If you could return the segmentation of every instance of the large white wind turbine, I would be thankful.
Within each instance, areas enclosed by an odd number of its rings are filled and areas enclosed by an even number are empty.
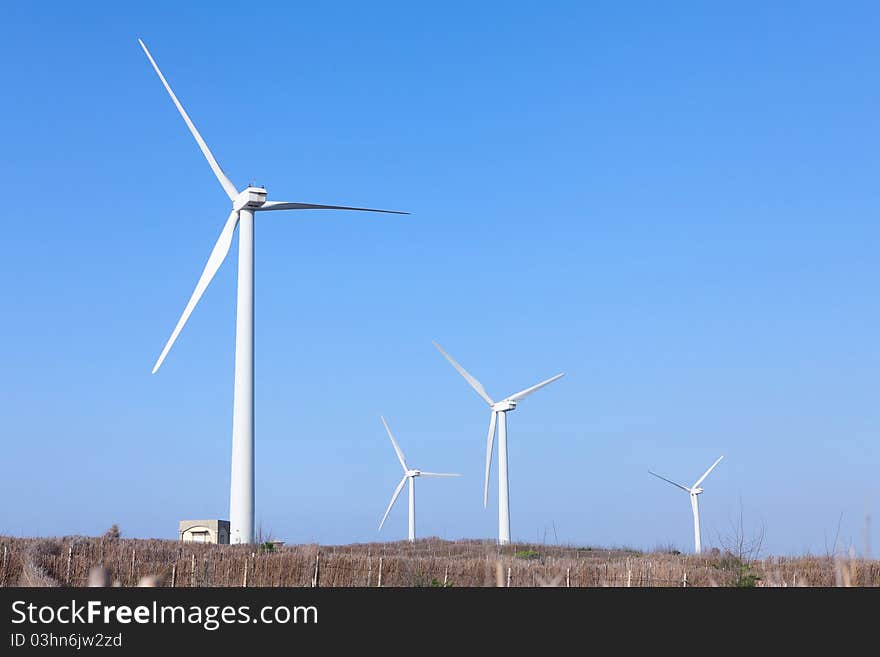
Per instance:
[[[404,456],[391,431],[385,419],[381,417],[382,422],[392,443],[395,452],[404,472],[402,479],[394,490],[389,504],[379,526],[379,532],[407,480],[409,481],[409,529],[408,538],[411,543],[415,540],[415,509],[414,482],[416,477],[456,477],[462,475],[456,474],[428,472],[409,468]]]
[[[239,236],[233,425],[230,507],[231,543],[252,543],[254,528],[254,381],[253,358],[254,284],[254,213],[258,211],[317,209],[354,210],[408,214],[400,212],[343,206],[267,201],[266,189],[251,186],[239,191],[225,174],[169,85],[143,41],[137,39],[232,204],[232,209],[192,294],[179,320],[153,368],[153,373],[157,372],[197,303],[227,255],[231,245],[235,228],[239,226]]]
[[[499,543],[506,544],[510,542],[510,521],[506,416],[507,412],[515,410],[519,401],[532,393],[564,376],[563,372],[535,385],[509,396],[498,402],[493,401],[480,382],[471,375],[434,341],[433,344],[490,407],[491,411],[487,442],[484,493],[484,509],[487,505],[490,469],[496,425],[498,430],[499,492]]]
[[[701,554],[701,540],[699,514],[698,495],[704,492],[700,485],[724,457],[723,455],[718,458],[700,478],[690,487],[679,484],[649,470],[649,473],[689,493],[691,502],[694,519],[694,530],[695,554]]]

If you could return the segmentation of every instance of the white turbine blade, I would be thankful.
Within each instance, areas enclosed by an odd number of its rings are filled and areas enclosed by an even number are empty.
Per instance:
[[[260,207],[255,209],[259,211],[284,210],[321,209],[363,211],[367,212],[388,213],[407,215],[411,213],[408,212],[358,207],[302,203],[284,202],[268,201]]]
[[[661,479],[690,493],[691,489],[688,488],[651,471],[649,473]]]
[[[457,477],[462,476],[461,474],[439,473],[420,471],[420,476],[431,477]]]
[[[490,421],[487,440],[487,442],[485,476],[484,497],[484,508],[487,508],[490,470],[493,448],[497,417],[497,412],[492,411]]]
[[[709,474],[718,464],[724,457],[723,455],[718,458],[702,476],[694,483],[693,488],[697,488],[706,478]]]
[[[227,255],[231,245],[233,234],[239,218],[238,211],[233,210],[230,214],[217,241],[214,246],[202,274],[197,283],[195,289],[169,339],[156,362],[151,373],[156,373],[162,364],[172,346],[199,300]]]
[[[491,399],[481,383],[470,374],[449,355],[442,348],[436,341],[431,341],[440,352],[452,365],[459,373],[471,386],[490,406],[494,404],[493,400]]]
[[[531,394],[541,388],[555,381],[564,376],[564,372],[554,376],[531,387],[516,393],[506,398],[511,401],[518,401]]]
[[[138,41],[188,127],[218,180],[230,199],[233,200],[237,197],[238,193],[235,187],[223,171],[183,107],[172,90],[146,46],[142,40],[138,38]]]
[[[378,529],[380,532],[389,513],[400,493],[407,479],[407,475],[404,475],[392,494],[391,500],[381,521]]]
[[[402,466],[404,471],[408,471],[408,467],[405,461],[405,458],[391,431],[389,426],[382,415],[380,417],[390,438],[395,451],[398,458]]]

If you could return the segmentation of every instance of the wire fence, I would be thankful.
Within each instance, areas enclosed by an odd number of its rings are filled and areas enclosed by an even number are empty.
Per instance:
[[[69,537],[58,539],[17,539],[0,537],[0,586],[87,586],[93,566],[102,566],[115,586],[136,586],[146,577],[155,577],[160,585],[174,587],[220,587],[241,586],[264,587],[418,587],[469,586],[535,587],[544,586],[579,587],[654,587],[759,585],[780,586],[829,586],[836,585],[880,586],[880,561],[810,557],[796,559],[780,558],[746,562],[728,553],[700,556],[525,544],[500,547],[489,541],[444,541],[428,539],[413,543],[379,543],[344,546],[299,545],[268,550],[251,546],[207,545],[171,541]]]

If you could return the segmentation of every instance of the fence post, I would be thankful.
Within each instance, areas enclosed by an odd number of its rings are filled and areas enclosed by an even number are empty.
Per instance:
[[[378,578],[377,587],[382,587],[382,579],[383,561],[383,557],[380,557],[379,562]]]
[[[687,577],[687,573],[688,572],[684,571],[682,581],[682,587],[687,587],[688,585]]]
[[[512,568],[509,566],[507,570],[507,574],[506,587],[510,587],[511,582]]]
[[[70,585],[70,577],[72,554],[72,544],[68,550],[67,562],[66,567],[66,576],[65,580],[68,586]],[[4,567],[5,569],[6,555],[6,549],[4,545]]]
[[[566,574],[566,587],[570,587],[570,567],[567,567]]]
[[[372,571],[372,561],[371,554],[372,553],[368,552],[368,569],[366,585],[368,587],[370,586]]]
[[[318,587],[319,581],[319,552],[316,551],[316,555],[314,572],[312,580],[312,587]]]
[[[176,562],[175,562],[172,567],[171,584],[169,585],[173,588],[175,587],[176,579]]]
[[[195,556],[193,552],[191,555],[191,570],[190,583],[190,587],[195,587]]]
[[[444,573],[443,584],[444,588],[447,585],[448,581],[448,564],[445,568]]]
[[[8,550],[7,544],[4,544],[3,548],[3,552],[2,569],[3,573],[2,582],[0,582],[0,586],[6,586],[7,574]]]
[[[243,587],[247,587],[248,583],[248,559],[246,555],[244,565]]]
[[[134,581],[134,573],[136,554],[135,550],[133,548],[132,552],[132,556],[130,566],[130,570],[129,577],[132,582]]]

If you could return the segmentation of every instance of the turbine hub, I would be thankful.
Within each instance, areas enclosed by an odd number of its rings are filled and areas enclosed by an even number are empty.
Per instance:
[[[703,492],[703,488],[693,488],[691,492],[692,495],[698,495],[702,493]]]
[[[411,469],[413,470],[409,470],[406,472],[406,476],[411,477],[416,477],[421,475],[421,471],[417,469]]]
[[[238,195],[233,201],[233,210],[254,209],[261,207],[266,202],[267,192],[265,188],[249,186],[241,192]]]
[[[503,400],[492,405],[492,410],[496,412],[505,412],[515,410],[516,406],[516,402],[509,400]]]

